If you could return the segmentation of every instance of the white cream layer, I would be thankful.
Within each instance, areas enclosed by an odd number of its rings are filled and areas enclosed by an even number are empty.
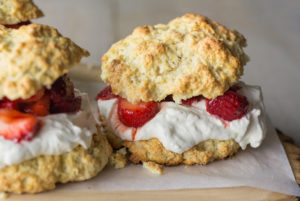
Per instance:
[[[243,118],[229,122],[220,120],[219,118],[210,114],[206,111],[206,105],[204,99],[192,105],[192,107],[177,104],[173,102],[164,102],[160,104],[161,109],[154,118],[149,121],[143,126],[137,129],[134,141],[135,140],[147,140],[153,138],[157,138],[163,145],[166,149],[178,153],[182,153],[202,141],[209,139],[214,139],[223,140],[234,139],[244,150],[249,143],[253,147],[258,147],[264,139],[266,132],[265,114],[262,95],[260,87],[246,85],[241,82],[238,85],[242,87],[238,92],[240,94],[246,96],[249,103],[248,113]],[[118,118],[117,109],[117,99],[113,99],[109,100],[99,100],[98,103],[100,114],[106,118],[109,128],[118,136],[122,139],[132,141],[132,133],[134,132],[135,128],[125,126]]]
[[[86,94],[82,94],[82,109],[76,113],[65,114],[67,113],[49,115],[45,117],[38,117],[41,123],[41,127],[39,130],[30,141],[22,141],[19,143],[10,140],[6,140],[0,136],[0,169],[10,165],[18,164],[22,162],[36,157],[42,155],[59,155],[63,153],[72,151],[76,147],[80,145],[86,149],[90,146],[93,134],[96,132],[95,121],[88,103],[88,98]]]

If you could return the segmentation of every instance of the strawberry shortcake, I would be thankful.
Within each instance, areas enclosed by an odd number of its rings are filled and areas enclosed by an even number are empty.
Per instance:
[[[109,85],[98,94],[97,101],[101,120],[105,125],[108,138],[114,148],[125,147],[129,150],[129,158],[133,163],[152,162],[165,165],[191,164],[206,164],[214,160],[232,156],[241,148],[245,150],[248,144],[252,147],[259,147],[266,134],[265,114],[261,91],[260,87],[248,85],[239,80],[243,73],[243,66],[248,62],[248,57],[243,50],[246,45],[246,40],[238,31],[230,30],[216,22],[200,15],[187,14],[164,24],[149,26],[137,27],[131,35],[113,45],[102,58],[102,67],[101,78]]]
[[[55,29],[49,26],[36,24],[31,24],[14,29],[0,25],[0,119],[0,192],[29,193],[35,193],[55,188],[56,183],[62,183],[85,180],[97,175],[105,167],[112,149],[106,139],[97,128],[95,119],[90,108],[87,95],[75,89],[67,74],[70,68],[80,61],[82,57],[90,55],[87,51],[81,48],[69,39],[64,37]]]

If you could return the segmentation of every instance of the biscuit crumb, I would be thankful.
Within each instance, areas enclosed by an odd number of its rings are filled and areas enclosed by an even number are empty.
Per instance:
[[[163,172],[163,165],[160,165],[154,162],[143,162],[143,168],[147,169],[149,171],[154,174],[161,175]]]
[[[127,162],[127,156],[126,158],[127,152],[126,148],[122,148],[113,153],[110,157],[110,165],[116,169],[124,168],[126,166]]]
[[[0,192],[0,199],[4,199],[8,198],[8,194],[4,192]]]

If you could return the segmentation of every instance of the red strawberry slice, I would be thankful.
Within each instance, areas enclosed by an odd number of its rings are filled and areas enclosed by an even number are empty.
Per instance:
[[[60,102],[52,103],[50,109],[51,113],[68,113],[75,112],[79,111],[81,107],[81,103],[82,101],[81,97],[74,97],[76,98],[66,99]]]
[[[19,104],[18,100],[12,101],[7,98],[4,98],[0,100],[0,109],[19,109]]]
[[[75,95],[74,90],[74,86],[73,84],[67,76],[68,75],[64,75],[56,80],[52,85],[50,90],[49,91],[51,102],[55,102],[54,103],[58,102],[62,102],[66,99],[69,99],[74,98]]]
[[[22,140],[28,140],[32,138],[38,126],[38,120],[34,115],[22,113],[16,110],[2,109],[0,109],[0,136],[3,136],[5,139],[12,140],[19,142]]]
[[[203,97],[202,95],[198,95],[200,96],[193,97],[186,100],[182,100],[182,104],[184,105],[193,106],[191,105],[195,102],[196,103],[200,101]]]
[[[158,103],[154,102],[142,102],[137,104],[133,104],[129,102],[125,99],[123,98],[119,98],[118,103],[118,113],[120,121],[127,126],[132,127],[140,127],[144,125],[147,122],[154,117],[159,110]]]
[[[51,88],[48,92],[50,96],[50,103],[51,101],[50,108],[50,112],[53,113],[64,113],[77,112],[81,107],[81,97],[76,97],[75,94],[74,90],[74,86],[70,79],[69,79],[66,74],[55,81]]]
[[[33,103],[25,105],[23,110],[25,111],[23,112],[34,114],[38,116],[45,116],[49,114],[50,106],[50,99],[48,94],[45,94],[44,96],[37,101]]]
[[[96,100],[107,100],[115,98],[119,97],[118,96],[112,93],[112,91],[111,86],[108,86],[105,88],[97,95]]]
[[[223,119],[224,120],[230,121],[242,118],[247,113],[248,105],[249,105],[246,97],[238,94],[238,93],[232,90],[228,90],[223,96],[220,96],[214,99],[206,99],[206,108],[209,113],[217,116]]]
[[[18,29],[22,26],[24,25],[28,25],[32,23],[29,21],[24,21],[26,22],[21,22],[17,24],[7,25],[5,25],[5,27],[14,29]]]

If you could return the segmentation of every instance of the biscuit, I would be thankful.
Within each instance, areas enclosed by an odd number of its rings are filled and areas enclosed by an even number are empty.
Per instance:
[[[246,40],[241,34],[234,30],[230,30],[216,22],[204,16],[192,14],[187,14],[169,22],[167,25],[161,24],[150,26],[137,27],[132,34],[114,44],[102,58],[102,69],[101,78],[112,87],[113,93],[121,96],[133,103],[141,101],[160,101],[171,94],[176,103],[181,103],[181,101],[195,96],[202,95],[208,98],[214,98],[223,94],[232,85],[238,81],[243,72],[243,67],[249,59],[242,49],[246,46]]]
[[[0,0],[0,24],[4,24],[6,25],[13,24],[17,24],[21,22],[24,22],[29,20],[38,18],[44,16],[43,12],[31,1],[33,0]]]
[[[68,72],[71,67],[79,62],[83,56],[89,56],[88,52],[78,46],[68,38],[63,37],[56,29],[46,25],[32,24],[26,26],[22,26],[18,29],[10,29],[0,25],[0,61],[0,99],[6,97],[11,100],[14,100],[19,98],[26,99],[33,95],[44,86],[50,88],[53,82],[59,77]]]
[[[211,139],[203,141],[198,144],[192,148],[186,151],[181,154],[175,153],[171,151],[166,150],[159,140],[155,138],[148,140],[136,141],[132,142],[128,141],[124,141],[124,146],[128,148],[130,153],[129,160],[134,163],[147,162],[154,162],[158,164],[171,166],[174,165],[184,164],[191,165],[198,164],[205,165],[215,160],[225,159],[225,158],[233,156],[238,151],[240,147],[238,143],[233,140],[219,140]]]
[[[73,151],[56,156],[52,155],[44,155],[21,163],[16,165],[8,166],[0,170],[0,192],[27,193],[37,193],[43,191],[54,189],[57,183],[63,183],[86,180],[95,176],[104,168],[107,163],[112,150],[106,138],[99,133],[98,135],[94,134],[91,146],[87,150],[80,146],[76,147]]]

